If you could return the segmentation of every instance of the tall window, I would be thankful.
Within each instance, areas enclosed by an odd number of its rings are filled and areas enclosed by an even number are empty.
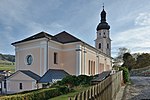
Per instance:
[[[93,76],[95,73],[95,62],[94,60],[93,69]]]
[[[109,49],[109,44],[107,42],[107,49]]]
[[[99,43],[99,49],[101,49],[101,43]]]
[[[89,69],[88,67],[89,71],[88,69],[89,72],[89,76],[90,74],[90,59],[89,62]]]
[[[22,83],[19,84],[19,89],[22,89]]]
[[[58,53],[54,52],[54,64],[58,64]]]
[[[93,74],[93,61],[91,61],[91,69],[90,67],[91,71],[90,69],[90,74]]]
[[[88,70],[89,68],[88,72],[89,70],[89,75],[94,75],[95,73],[95,61],[90,61],[89,59],[89,64],[88,68],[89,66]]]

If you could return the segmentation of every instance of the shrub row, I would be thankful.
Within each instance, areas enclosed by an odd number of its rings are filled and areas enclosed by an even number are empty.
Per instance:
[[[67,88],[68,87],[61,87],[57,88],[53,88],[43,89],[35,91],[33,91],[23,94],[19,94],[6,96],[0,97],[0,100],[47,100],[53,97],[55,97],[69,92]]]

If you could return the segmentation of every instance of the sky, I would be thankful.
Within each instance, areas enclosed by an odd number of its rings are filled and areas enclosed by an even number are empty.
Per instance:
[[[59,33],[62,31],[66,31],[87,43],[95,47],[96,32],[96,28],[100,20],[100,13],[102,10],[103,2],[105,6],[105,10],[107,14],[107,21],[110,26],[110,34],[112,42],[112,57],[116,56],[118,52],[118,48],[126,47],[126,48],[130,49],[131,53],[141,53],[146,52],[150,53],[150,0],[0,0],[0,53],[7,54],[15,54],[15,48],[10,44],[12,43],[26,38],[42,31],[46,32],[52,35]]]

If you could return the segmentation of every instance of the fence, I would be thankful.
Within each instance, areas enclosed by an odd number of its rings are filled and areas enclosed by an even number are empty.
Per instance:
[[[118,72],[108,77],[107,78],[96,85],[92,86],[91,88],[86,90],[82,92],[77,95],[74,96],[74,98],[70,98],[69,96],[68,100],[111,100],[115,99],[116,95],[119,90],[121,86],[122,80],[123,80],[122,77],[122,71]]]

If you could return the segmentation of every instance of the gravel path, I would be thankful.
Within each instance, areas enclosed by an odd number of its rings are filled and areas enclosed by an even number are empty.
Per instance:
[[[126,100],[150,100],[150,77],[145,77],[133,76],[135,77],[131,77],[132,84],[127,86],[126,90],[125,99]]]

